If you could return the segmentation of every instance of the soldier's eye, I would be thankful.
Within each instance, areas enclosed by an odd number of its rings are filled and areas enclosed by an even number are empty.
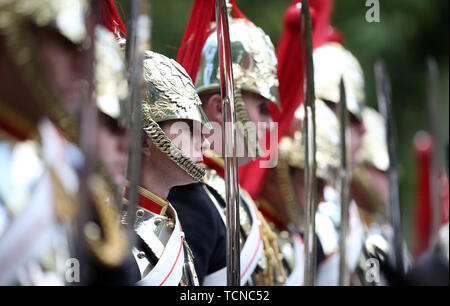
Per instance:
[[[190,133],[193,134],[194,132],[193,122],[194,121],[190,120],[188,122],[187,120],[187,125],[188,123]]]
[[[269,101],[265,101],[259,104],[259,109],[260,113],[266,115],[266,114],[270,114],[269,107],[268,109]]]

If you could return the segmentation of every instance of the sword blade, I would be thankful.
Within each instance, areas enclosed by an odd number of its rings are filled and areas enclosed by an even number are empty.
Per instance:
[[[441,218],[440,207],[440,190],[439,177],[443,165],[441,152],[443,151],[440,132],[440,124],[442,123],[438,112],[438,88],[439,76],[438,67],[435,59],[431,57],[427,59],[427,103],[429,119],[429,125],[433,141],[433,146],[431,166],[430,186],[431,190],[432,218],[431,223],[432,225],[429,240],[429,249],[432,249],[436,244],[438,240],[438,236]]]
[[[219,51],[220,67],[220,81],[221,95],[223,103],[222,107],[224,127],[223,133],[224,145],[225,178],[226,192],[227,229],[226,242],[227,257],[226,261],[227,265],[227,286],[240,286],[240,240],[239,197],[238,168],[236,153],[236,132],[235,125],[236,119],[234,107],[234,84],[231,61],[231,55],[227,4],[225,0],[216,0],[215,8]]]
[[[87,59],[85,68],[89,73],[81,92],[82,105],[80,123],[80,134],[79,145],[84,157],[84,163],[80,173],[80,195],[78,213],[75,230],[71,232],[71,237],[73,244],[76,258],[80,261],[80,275],[87,275],[89,268],[92,264],[92,258],[89,253],[89,247],[85,244],[84,232],[86,224],[94,218],[95,210],[92,201],[91,191],[89,183],[92,176],[95,172],[95,165],[97,158],[96,149],[97,123],[97,109],[95,101],[93,99],[95,88],[94,73],[95,75],[95,44],[92,44],[86,54]],[[94,20],[93,24],[97,24],[98,18],[98,1],[92,1],[91,6],[91,13]],[[82,277],[81,284],[86,285],[92,280],[88,277]],[[95,26],[89,27],[90,33],[90,37],[95,37]]]
[[[151,31],[151,21],[149,15],[149,0],[132,0],[130,7],[129,21],[130,37],[127,43],[128,61],[130,80],[130,105],[131,109],[130,150],[128,167],[129,187],[129,197],[127,213],[127,220],[129,231],[130,241],[135,242],[134,226],[136,214],[136,209],[138,201],[138,193],[137,188],[140,183],[141,153],[142,139],[142,119],[141,102],[143,98],[143,90],[144,86],[143,79],[143,69],[144,51],[149,48],[150,35]]]
[[[305,118],[303,126],[303,135],[305,135],[305,205],[305,260],[304,285],[311,286],[315,285],[316,265],[316,246],[315,223],[315,215],[317,203],[317,189],[316,166],[316,141],[315,98],[312,51],[312,27],[308,1],[303,0],[299,7],[301,10],[300,19],[302,51],[302,61],[304,65],[303,72],[303,79]]]
[[[379,109],[385,120],[386,124],[386,129],[390,164],[388,172],[389,178],[389,211],[391,223],[394,232],[393,243],[393,256],[396,268],[399,273],[404,274],[403,258],[403,244],[401,228],[401,219],[399,193],[398,176],[396,152],[396,133],[392,111],[391,88],[389,78],[384,63],[378,60],[375,64],[375,72],[377,96]]]
[[[339,184],[341,204],[341,219],[339,241],[339,286],[350,286],[350,277],[348,253],[349,215],[350,191],[349,183],[350,183],[349,159],[348,140],[349,140],[347,104],[345,88],[343,79],[341,77],[340,86],[340,98],[338,116],[339,114],[340,130],[340,155],[341,160],[340,163],[339,176],[340,180]]]

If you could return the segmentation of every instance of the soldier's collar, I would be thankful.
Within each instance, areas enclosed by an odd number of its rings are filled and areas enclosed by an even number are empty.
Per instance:
[[[206,152],[205,150],[203,157],[205,167],[215,170],[220,177],[224,178],[224,160],[217,155],[212,151],[211,150],[207,150]]]
[[[32,139],[37,138],[38,132],[37,125],[26,119],[27,118],[11,108],[1,101],[0,102],[0,130],[2,133],[7,135],[15,140],[24,141],[28,139]]]
[[[150,191],[140,186],[138,186],[139,201],[138,205],[143,208],[152,212],[156,214],[162,215],[164,216],[169,206],[169,202],[156,195]],[[129,182],[127,181],[124,194],[124,198],[128,201],[129,189]]]

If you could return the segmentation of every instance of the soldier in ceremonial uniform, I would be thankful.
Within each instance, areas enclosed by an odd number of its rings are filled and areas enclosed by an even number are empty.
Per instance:
[[[243,165],[256,158],[261,151],[255,128],[260,123],[271,123],[271,118],[268,108],[269,102],[278,103],[278,81],[276,75],[276,59],[273,45],[265,33],[244,16],[233,2],[232,7],[234,17],[229,19],[232,63],[235,86],[235,106],[238,131],[237,135],[238,151],[246,153],[237,157],[239,165]],[[201,285],[226,285],[226,264],[225,233],[226,227],[224,165],[222,143],[212,141],[211,151],[205,152],[204,158],[207,171],[204,183],[175,188],[171,191],[170,199],[180,214],[187,235],[193,239],[191,244]],[[202,105],[209,120],[222,129],[224,126],[222,116],[222,101],[220,93],[218,46],[213,20],[214,12],[214,5],[208,7],[207,1],[195,1],[189,25],[185,35],[186,45],[182,46],[177,58],[194,77],[197,91],[202,101]],[[240,216],[241,254],[241,285],[278,285],[285,284],[287,279],[286,265],[282,260],[276,235],[248,193],[241,188],[239,212]],[[189,57],[185,54],[192,48],[201,49],[201,53]],[[194,16],[210,16],[206,20],[202,17],[199,24]],[[198,25],[190,32],[190,25]],[[221,135],[218,129],[213,132]],[[204,36],[204,41],[197,39]],[[204,29],[199,25],[203,23]]]
[[[326,102],[328,106],[336,112],[339,101],[339,82],[342,77],[345,86],[347,106],[350,122],[349,128],[351,132],[350,145],[352,181],[351,195],[352,199],[349,212],[350,228],[352,228],[352,222],[357,225],[357,230],[360,234],[360,239],[351,245],[350,254],[350,272],[357,272],[351,280],[353,284],[366,284],[365,272],[370,268],[367,259],[376,258],[382,263],[386,262],[390,247],[389,242],[392,232],[382,213],[389,209],[387,201],[388,190],[386,172],[389,166],[386,141],[383,131],[384,123],[379,114],[365,106],[364,79],[362,70],[356,58],[337,41],[328,41],[314,51],[314,73],[316,97]],[[326,200],[339,206],[339,196],[333,188],[327,188],[325,192]],[[376,197],[369,194],[365,186],[370,186],[370,189],[376,188]],[[327,271],[324,275],[331,275]],[[367,134],[367,128],[371,130]]]
[[[260,196],[258,201],[264,211],[268,211],[278,228],[288,230],[290,223],[294,224],[299,231],[304,232],[304,217],[305,207],[304,203],[305,193],[304,187],[305,149],[305,140],[300,131],[301,122],[304,118],[304,107],[300,106],[295,113],[289,134],[282,138],[279,145],[279,160],[276,168],[268,169]],[[318,238],[318,248],[317,253],[318,263],[335,252],[338,244],[336,230],[331,219],[323,215],[322,210],[331,204],[324,201],[324,189],[327,184],[334,185],[339,163],[339,134],[337,118],[322,100],[316,100],[316,112],[317,128],[316,137],[317,149],[316,153],[317,167],[317,180],[318,210],[316,214],[316,234]],[[303,258],[303,249],[300,256]]]
[[[84,165],[83,155],[76,144],[80,137],[77,125],[81,109],[80,98],[82,79],[92,72],[86,69],[89,49],[86,43],[94,38],[93,24],[85,21],[90,8],[87,1],[77,0],[61,1],[57,0],[35,1],[21,0],[17,1],[3,1],[0,5],[0,51],[1,55],[0,92],[1,177],[0,200],[0,284],[46,285],[89,284],[110,281],[108,277],[102,279],[99,274],[113,276],[119,273],[124,283],[126,271],[115,269],[121,266],[126,253],[127,239],[120,227],[119,216],[109,200],[111,190],[100,172],[89,174],[89,205],[80,205],[80,188],[79,171]],[[107,46],[108,41],[97,31],[94,39],[101,46]],[[100,78],[96,84],[100,89],[105,80]],[[105,63],[97,63],[96,68],[105,69]],[[87,220],[78,219],[78,215],[88,216]],[[73,274],[68,278],[68,269],[72,269]],[[95,97],[99,98],[104,94],[97,92]],[[80,208],[85,209],[81,214]]]
[[[358,162],[358,152],[362,145],[362,139],[365,132],[362,115],[365,103],[364,82],[364,76],[360,64],[350,51],[346,50],[342,45],[336,42],[328,42],[314,50],[313,54],[314,66],[314,81],[316,98],[323,100],[337,114],[337,105],[340,99],[339,83],[342,77],[346,91],[347,106],[350,122],[351,140],[350,138],[352,167],[356,166]]]
[[[139,199],[134,227],[136,234],[136,242],[132,251],[140,272],[138,285],[197,285],[198,283],[191,251],[187,242],[191,239],[187,233],[185,238],[183,225],[180,221],[177,212],[167,199],[170,190],[173,186],[189,184],[203,179],[205,172],[201,167],[203,146],[207,143],[200,133],[203,126],[210,127],[201,107],[201,103],[190,78],[185,71],[177,62],[155,52],[146,51],[144,62],[143,73],[146,89],[145,98],[142,102],[143,128],[142,162],[140,183],[138,187]],[[125,203],[128,203],[129,187],[125,191]],[[123,220],[127,219],[124,213]]]
[[[98,112],[97,141],[97,145],[96,149],[103,164],[108,169],[111,180],[115,185],[123,187],[125,183],[125,175],[128,158],[129,144],[129,137],[127,130],[129,126],[130,116],[126,101],[128,98],[128,85],[126,77],[126,71],[124,54],[122,47],[124,40],[123,36],[126,31],[122,21],[112,0],[101,0],[102,5],[99,10],[99,24],[96,30],[97,37],[95,50],[96,54],[95,95]]]
[[[313,53],[315,94],[316,98],[322,100],[337,114],[338,109],[337,105],[340,101],[340,89],[339,84],[342,77],[344,83],[349,121],[350,139],[348,139],[351,159],[350,172],[358,165],[358,153],[361,147],[365,128],[362,117],[365,101],[363,72],[356,58],[338,42],[329,41],[316,48]],[[350,272],[354,272],[358,264],[360,255],[364,245],[365,233],[358,207],[353,199],[349,207],[349,219],[351,232],[349,234],[350,246],[349,253],[349,266]],[[319,265],[317,280],[319,284],[337,284],[339,255],[336,249],[333,256],[328,256],[324,262]],[[324,190],[325,201],[333,204],[334,209],[328,209],[323,211],[334,224],[336,229],[340,228],[340,197],[336,190],[336,185],[327,185]],[[317,225],[319,232],[321,226],[319,221]]]
[[[115,264],[110,263],[107,267],[94,271],[95,279],[95,284],[125,285],[134,283],[139,274],[138,270],[134,263],[134,259],[128,250],[130,245],[120,241],[126,241],[125,234],[125,229],[120,223],[120,210],[122,206],[122,196],[125,183],[125,175],[128,158],[129,142],[128,128],[129,124],[129,112],[127,108],[128,88],[124,58],[124,54],[119,44],[118,38],[114,29],[109,30],[98,24],[95,31],[95,61],[94,96],[97,108],[96,147],[98,158],[95,165],[96,178],[91,187],[98,213],[96,217],[102,226],[102,235],[105,239],[103,244],[97,243],[91,243],[92,251],[104,262],[117,260],[117,254],[121,253],[122,261]],[[92,231],[93,236],[97,235],[95,230]]]
[[[89,34],[84,20],[88,9],[87,1],[67,1],[63,4],[59,1],[1,1],[0,8],[0,136],[1,141],[0,206],[0,284],[47,285],[65,285],[66,260],[71,257],[69,250],[70,224],[74,221],[79,185],[76,169],[82,165],[82,155],[75,145],[69,143],[63,135],[74,135],[75,111],[81,107],[78,103],[79,81],[82,76],[84,51],[79,52]],[[71,19],[69,23],[56,22],[63,17]]]

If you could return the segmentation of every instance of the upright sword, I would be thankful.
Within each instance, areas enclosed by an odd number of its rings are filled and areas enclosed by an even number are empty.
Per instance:
[[[236,132],[235,125],[236,117],[234,107],[234,82],[231,61],[230,36],[229,34],[228,11],[229,4],[224,0],[216,0],[215,10],[216,18],[220,65],[220,83],[222,102],[222,111],[224,126],[223,134],[224,144],[224,150],[226,198],[226,206],[227,218],[226,225],[227,229],[226,236],[226,244],[227,286],[240,286],[240,240],[239,197],[238,168],[236,153]]]
[[[130,112],[131,116],[130,151],[128,168],[129,186],[129,197],[127,215],[127,220],[131,244],[135,241],[134,226],[137,202],[138,202],[138,193],[137,188],[140,183],[141,153],[142,139],[142,117],[141,102],[143,98],[144,83],[143,80],[143,63],[145,50],[150,49],[151,21],[149,14],[150,0],[132,0],[129,9],[129,38],[127,42],[127,50],[128,66],[130,78]]]
[[[348,258],[348,254],[349,214],[350,192],[349,184],[350,182],[349,160],[350,160],[348,147],[349,133],[347,128],[348,124],[348,119],[346,95],[344,81],[341,77],[340,86],[340,98],[338,116],[339,114],[340,130],[340,159],[341,157],[339,172],[339,183],[341,207],[341,216],[339,240],[339,286],[350,286],[350,275]]]
[[[388,172],[389,178],[389,212],[394,235],[393,240],[393,256],[396,270],[402,275],[404,275],[403,254],[403,244],[401,228],[400,202],[399,197],[398,177],[396,151],[396,133],[392,111],[391,92],[391,86],[384,62],[378,60],[375,64],[376,89],[379,109],[385,120],[386,124],[386,137],[388,144],[388,150],[390,163]]]
[[[316,246],[315,223],[315,215],[317,203],[317,189],[316,166],[316,129],[315,106],[315,99],[314,78],[312,52],[312,26],[308,0],[304,0],[297,5],[301,9],[300,20],[300,27],[302,49],[303,77],[303,90],[305,118],[302,128],[305,141],[305,216],[305,258],[304,285],[311,286],[315,285],[316,265]]]
[[[440,201],[440,176],[443,166],[442,153],[443,149],[441,140],[440,127],[441,120],[439,120],[438,105],[438,86],[439,76],[438,67],[435,59],[430,57],[427,60],[427,103],[429,118],[429,125],[433,141],[433,145],[431,165],[430,186],[431,190],[432,218],[429,245],[429,249],[432,249],[438,241],[438,234],[441,222]]]

